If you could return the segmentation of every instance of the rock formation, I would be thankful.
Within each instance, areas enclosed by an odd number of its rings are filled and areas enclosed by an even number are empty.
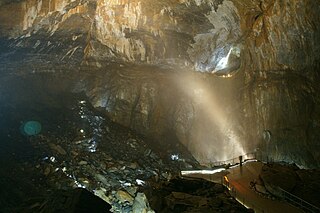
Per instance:
[[[275,161],[293,162],[306,167],[320,167],[319,145],[319,108],[320,28],[320,4],[319,0],[302,0],[298,1],[282,0],[245,0],[241,1],[229,0],[84,0],[18,0],[13,2],[0,0],[1,69],[2,75],[15,74],[24,75],[44,73],[46,80],[56,76],[62,80],[59,84],[51,85],[52,88],[59,87],[76,92],[85,92],[95,107],[99,108],[115,121],[148,136],[157,138],[160,143],[180,142],[186,146],[198,160],[204,163],[229,159],[258,149]],[[269,141],[263,140],[263,133],[267,130],[271,133]]]

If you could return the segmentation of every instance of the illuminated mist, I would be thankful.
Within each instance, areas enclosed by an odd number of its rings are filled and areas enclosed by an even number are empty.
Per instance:
[[[198,160],[202,163],[212,163],[218,161],[223,161],[238,157],[245,154],[245,152],[239,137],[234,129],[235,123],[230,109],[236,104],[234,100],[230,101],[230,94],[226,92],[228,85],[223,85],[223,81],[225,82],[231,80],[215,77],[220,82],[219,85],[214,85],[207,79],[208,75],[202,73],[199,79],[199,73],[194,74],[187,72],[183,75],[176,76],[177,85],[189,99],[192,103],[194,112],[192,122],[192,127],[187,141],[182,141]]]

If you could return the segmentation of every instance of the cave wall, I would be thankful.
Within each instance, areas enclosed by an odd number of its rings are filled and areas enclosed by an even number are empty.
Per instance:
[[[239,79],[224,79],[190,71],[177,71],[156,69],[153,67],[140,65],[133,68],[127,65],[119,66],[114,65],[108,68],[108,73],[100,74],[98,78],[95,73],[92,77],[83,76],[79,82],[75,85],[75,92],[80,92],[84,91],[91,99],[94,106],[106,112],[114,121],[123,125],[128,126],[148,136],[155,138],[160,142],[166,143],[175,142],[177,139],[185,145],[193,154],[196,158],[205,162],[213,162],[221,160],[226,160],[244,153],[246,144],[240,142],[245,138],[240,134],[242,131],[238,114],[240,107],[234,102],[241,99],[236,91],[240,86]],[[183,76],[180,72],[184,72]]]
[[[320,20],[320,2],[312,0],[293,1],[289,0],[246,0],[242,1],[228,0],[163,0],[155,2],[148,0],[111,0],[85,1],[49,0],[35,1],[28,0],[11,3],[2,0],[0,11],[0,35],[12,38],[11,42],[15,48],[29,48],[36,53],[43,53],[47,57],[43,60],[51,61],[50,56],[55,56],[59,62],[49,64],[68,73],[80,70],[80,74],[74,74],[74,91],[79,92],[84,91],[95,106],[103,110],[115,121],[161,141],[179,140],[202,162],[225,160],[244,153],[260,149],[274,160],[283,160],[307,166],[320,166],[318,134],[319,130],[319,72],[320,32],[318,24]],[[230,60],[225,68],[219,69],[219,62],[231,51]],[[33,61],[33,68],[38,72],[45,72],[48,67],[34,65],[41,62]],[[271,131],[271,140],[267,144],[262,137],[265,130]],[[12,9],[18,12],[12,19]],[[74,64],[70,67],[67,63],[74,60]],[[231,73],[230,78],[222,78]],[[39,39],[42,45],[36,45]]]
[[[243,99],[247,105],[244,109],[245,120],[249,120],[246,130],[252,140],[260,140],[261,147],[265,150],[272,160],[294,162],[303,165],[319,165],[319,156],[314,150],[319,149],[319,142],[315,138],[319,128],[317,120],[319,112],[318,103],[318,87],[316,82],[319,76],[319,26],[315,23],[319,22],[319,1],[262,1],[259,6],[252,10],[251,14],[248,10],[244,14],[250,14],[247,18],[246,24],[250,31],[246,40],[246,49],[244,58],[245,79]],[[270,142],[265,142],[262,138],[263,130],[269,130],[272,134]]]

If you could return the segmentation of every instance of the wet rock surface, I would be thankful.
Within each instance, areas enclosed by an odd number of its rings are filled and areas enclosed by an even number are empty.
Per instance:
[[[318,207],[320,202],[319,197],[317,194],[320,189],[319,180],[320,174],[320,170],[310,170],[300,169],[295,165],[281,164],[273,163],[264,165],[261,172],[260,177],[265,187],[269,192],[275,196],[283,198],[283,194],[279,188],[279,187],[284,190],[312,204]]]
[[[253,212],[245,208],[235,201],[225,189],[222,185],[206,181],[202,179],[192,179],[174,178],[169,181],[156,183],[153,183],[150,185],[151,189],[147,189],[145,193],[148,196],[151,207],[157,212],[205,212]]]

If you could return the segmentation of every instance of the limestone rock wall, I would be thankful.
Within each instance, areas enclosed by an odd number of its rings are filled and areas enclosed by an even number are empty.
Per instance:
[[[34,52],[47,55],[42,61],[51,61],[52,55],[65,62],[75,60],[71,67],[57,62],[59,69],[70,73],[81,70],[85,77],[75,81],[74,91],[85,91],[96,107],[103,108],[111,118],[146,135],[150,135],[164,141],[176,139],[182,142],[201,161],[206,162],[226,159],[259,149],[274,160],[294,161],[301,165],[319,166],[319,116],[319,88],[318,84],[320,63],[320,0],[245,0],[241,1],[231,0],[100,0],[94,1],[44,0],[40,1],[26,0],[13,3],[1,0],[0,15],[0,35],[15,38],[13,44],[15,48],[31,48]],[[266,129],[272,134],[269,143],[263,140],[263,133]],[[35,71],[44,72],[49,67],[33,65]],[[11,11],[17,11],[14,17]]]
[[[313,64],[319,59],[316,55],[319,51],[319,26],[317,26],[319,19],[318,10],[319,12],[319,1],[312,1],[306,0],[302,1],[276,0],[270,0],[266,1],[244,1],[237,6],[241,8],[242,28],[246,30],[247,37],[246,42],[248,56],[251,60],[245,60],[248,64],[247,69],[255,71],[281,70],[285,69],[300,70],[304,69]]]
[[[319,42],[320,34],[319,26],[315,23],[319,22],[319,1],[262,1],[256,5],[248,2],[244,3],[246,10],[240,10],[241,17],[246,17],[245,23],[240,24],[248,29],[245,44],[246,48],[242,53],[242,57],[245,79],[244,88],[242,93],[244,106],[243,111],[244,119],[249,121],[245,130],[250,141],[257,140],[272,160],[294,161],[301,165],[319,165],[319,155],[312,150],[319,149],[319,143],[316,138],[318,126],[317,122],[319,111],[318,104],[319,100],[318,95],[319,88],[316,83],[319,78]],[[262,140],[263,130],[270,130],[272,136],[269,143]],[[301,158],[298,156],[306,156]]]
[[[97,8],[95,16],[95,33],[96,37],[101,43],[110,48],[110,53],[126,61],[131,61],[149,63],[189,63],[189,58],[187,51],[195,35],[201,31],[205,31],[213,27],[204,14],[212,10],[209,5],[204,6],[198,5],[191,1],[186,2],[182,1],[154,1],[148,0],[106,1],[102,0],[97,2]],[[195,24],[200,21],[200,27]]]
[[[2,5],[0,9],[1,10],[0,17],[0,27],[1,25],[0,35],[15,37],[20,36],[26,34],[29,36],[32,32],[34,33],[43,28],[53,33],[58,29],[60,24],[66,20],[74,14],[81,13],[88,13],[85,2],[83,5],[81,2],[72,0],[28,0],[26,1],[22,1],[9,4],[9,3]]]

